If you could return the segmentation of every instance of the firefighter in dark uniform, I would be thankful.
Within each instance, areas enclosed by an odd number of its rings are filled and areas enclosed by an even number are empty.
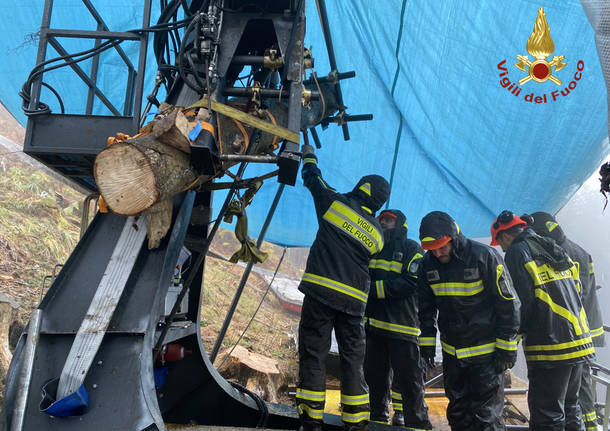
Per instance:
[[[492,244],[499,244],[506,253],[505,260],[521,302],[521,333],[523,337],[523,347],[528,367],[529,388],[528,393],[528,402],[530,413],[530,429],[535,431],[542,430],[580,431],[584,429],[578,399],[581,376],[582,364],[595,354],[589,331],[586,314],[581,302],[578,269],[567,253],[552,240],[538,235],[521,219],[509,211],[503,211],[494,221],[491,227]]]
[[[299,382],[296,393],[296,401],[303,429],[307,431],[321,429],[325,399],[325,362],[331,343],[331,332],[334,327],[340,353],[342,420],[346,429],[363,429],[369,419],[369,395],[363,372],[363,364],[365,353],[365,338],[363,318],[368,296],[370,281],[368,266],[371,257],[383,248],[383,233],[375,214],[388,198],[390,185],[382,176],[369,175],[362,178],[351,192],[344,194],[338,193],[324,181],[311,145],[303,148],[303,162],[302,175],[305,185],[312,194],[318,220],[319,228],[308,257],[305,271],[299,289],[305,294],[299,328]]]
[[[423,253],[417,242],[407,239],[407,224],[405,215],[400,210],[383,210],[378,217],[384,234],[384,249],[370,260],[369,267],[371,284],[365,316],[366,325],[366,353],[364,365],[365,378],[370,390],[371,421],[389,423],[388,406],[387,400],[390,389],[391,370],[393,370],[393,379],[392,396],[395,413],[402,414],[404,421],[403,425],[409,429],[431,429],[424,397],[424,380],[418,345],[419,325],[416,290],[418,268]]]
[[[604,347],[604,331],[602,314],[596,291],[596,285],[593,262],[591,256],[581,247],[567,238],[561,227],[550,213],[543,212],[531,213],[531,220],[523,220],[532,223],[532,227],[538,235],[552,238],[559,245],[563,248],[578,267],[581,287],[582,301],[587,317],[591,337],[595,347]],[[581,387],[579,393],[579,401],[585,426],[588,431],[597,430],[597,418],[592,389],[591,372],[589,364],[585,362],[582,367]]]
[[[434,365],[436,332],[436,315],[438,309],[438,324],[443,355],[444,389],[449,400],[447,418],[452,431],[489,430],[504,430],[502,415],[504,400],[504,371],[512,367],[516,360],[520,302],[513,289],[511,279],[498,252],[490,247],[464,237],[455,221],[446,213],[434,210],[423,218],[420,227],[420,238],[423,248],[429,251],[423,256],[418,283],[418,292],[420,296],[420,348],[422,357],[429,365]]]

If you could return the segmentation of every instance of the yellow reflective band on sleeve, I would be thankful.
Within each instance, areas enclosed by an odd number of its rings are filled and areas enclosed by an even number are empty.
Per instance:
[[[500,278],[504,272],[504,266],[500,264],[498,264],[496,270],[496,283],[498,290],[499,293],[501,297],[507,300],[514,300],[515,298],[514,296],[506,297],[503,295],[502,290],[500,287]]]
[[[518,340],[510,341],[505,340],[497,338],[496,339],[495,347],[503,350],[512,351],[516,351],[518,346]]]
[[[394,399],[402,401],[402,394],[398,392],[391,390],[391,398]]]
[[[590,411],[592,412],[584,413],[582,414],[583,420],[588,421],[595,421],[597,418],[596,412],[594,411]]]
[[[367,294],[359,290],[347,285],[331,279],[310,273],[304,273],[302,280],[305,281],[323,286],[344,294],[361,301],[366,303],[368,296]]]
[[[457,349],[453,346],[446,343],[441,340],[442,349],[447,353],[460,359],[469,357],[480,356],[492,353],[495,351],[495,343],[489,343],[481,345],[464,348]]]
[[[300,399],[304,399],[308,400],[321,402],[325,401],[325,392],[318,391],[314,391],[298,388],[297,387],[296,394],[296,398]]]
[[[551,232],[559,225],[555,222],[551,221],[547,221],[546,224],[546,226],[549,232]]]
[[[368,404],[369,402],[369,394],[367,393],[368,394],[354,395],[347,395],[341,394],[341,403],[345,405],[361,405]]]
[[[357,240],[363,246],[372,254],[379,252],[383,247],[383,235],[378,229],[346,205],[338,201],[334,201],[324,215],[323,219],[338,228],[342,232]]]
[[[359,188],[359,189],[369,196],[371,196],[371,186],[369,182],[362,184]]]
[[[308,405],[303,403],[301,403],[297,405],[297,407],[299,414],[307,413],[312,419],[323,419],[323,415],[324,411],[323,409],[314,409]]]
[[[543,345],[530,345],[524,346],[524,352],[533,351],[549,351],[562,350],[579,346],[587,344],[592,343],[591,337],[587,337],[575,340],[567,342],[555,344]]]
[[[559,315],[572,323],[575,333],[575,334],[579,336],[583,334],[582,328],[578,319],[575,315],[565,308],[553,302],[550,296],[545,291],[540,288],[536,288],[534,293],[537,298],[549,305],[549,306],[553,312]]]
[[[314,158],[310,158],[308,157],[303,159],[303,164],[310,163],[318,165],[317,164],[317,160]]]
[[[525,267],[533,281],[535,286],[539,286],[544,284],[550,282],[562,279],[573,279],[573,273],[571,269],[566,270],[562,271],[557,271],[547,264],[544,264],[538,267],[534,261],[531,261],[524,264]]]
[[[605,328],[601,327],[589,331],[592,338],[594,338],[600,336],[604,334],[604,329]]]
[[[396,402],[392,401],[392,406],[395,412],[396,411],[401,411],[402,413],[403,409],[402,402]]]
[[[589,266],[590,265],[589,273],[590,275],[594,274],[594,266],[593,262],[590,262]]]
[[[367,411],[356,413],[348,413],[344,411],[342,413],[342,419],[344,422],[353,423],[357,423],[365,420],[368,421],[370,417],[370,413],[371,412]]]
[[[377,328],[393,332],[401,333],[409,335],[418,336],[422,332],[418,328],[406,326],[407,325],[401,325],[382,321],[369,317],[369,325]]]
[[[402,262],[398,261],[390,261],[382,259],[371,259],[369,263],[369,269],[377,269],[384,270],[390,272],[394,272],[400,274],[402,270],[403,266]]]
[[[435,296],[471,296],[483,291],[484,287],[482,281],[478,279],[478,281],[468,283],[458,282],[453,282],[437,283],[429,284]]]
[[[386,296],[383,284],[383,280],[378,280],[375,282],[377,298],[380,299],[385,299]]]
[[[419,337],[419,346],[430,346],[434,347],[436,344],[436,339],[433,337]]]
[[[553,361],[566,360],[586,356],[590,355],[595,353],[595,349],[592,347],[587,349],[576,351],[571,353],[563,354],[558,354],[536,355],[530,355],[526,354],[525,356],[527,361]]]

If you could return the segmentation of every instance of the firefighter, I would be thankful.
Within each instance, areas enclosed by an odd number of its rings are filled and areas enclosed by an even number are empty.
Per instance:
[[[393,424],[400,424],[410,429],[431,429],[424,397],[424,380],[418,345],[418,337],[420,333],[416,298],[417,275],[422,253],[418,243],[407,238],[407,223],[405,215],[400,210],[383,210],[378,217],[384,234],[384,249],[370,260],[369,267],[371,282],[368,302],[365,314],[366,328],[366,353],[364,365],[365,378],[370,390],[371,421],[389,423],[388,406],[387,400],[392,378],[392,399],[395,412]]]
[[[528,397],[531,430],[581,431],[584,427],[578,401],[582,364],[594,356],[594,349],[590,335],[585,311],[580,300],[580,286],[576,266],[565,251],[549,238],[539,236],[521,219],[509,211],[503,211],[494,221],[491,227],[492,245],[499,244],[506,253],[505,260],[521,302],[521,323],[520,332],[523,336],[523,347],[528,367],[529,388]]]
[[[568,239],[554,217],[550,214],[545,212],[536,212],[531,215],[532,228],[538,235],[552,238],[559,245],[563,248],[578,267],[579,277],[581,288],[581,298],[587,317],[591,337],[595,347],[604,347],[604,331],[602,314],[596,291],[596,285],[593,262],[591,257],[582,247]],[[581,387],[579,393],[579,402],[582,412],[582,416],[587,430],[597,430],[597,418],[592,389],[591,372],[589,364],[585,362],[582,367]]]
[[[319,228],[308,257],[305,272],[298,288],[305,294],[299,328],[299,382],[296,394],[296,401],[302,427],[305,431],[321,429],[325,399],[325,362],[331,343],[331,332],[334,327],[340,354],[342,421],[347,430],[359,430],[365,427],[369,419],[369,395],[363,372],[363,364],[365,353],[365,338],[363,318],[368,296],[370,281],[368,266],[371,256],[382,250],[384,241],[381,227],[374,214],[387,200],[389,193],[389,184],[382,176],[369,175],[362,178],[350,193],[342,194],[337,192],[325,182],[317,165],[317,159],[311,146],[304,145],[302,177],[313,197]]]
[[[511,279],[498,252],[492,248],[464,237],[456,223],[446,212],[434,211],[423,217],[420,227],[420,238],[423,250],[428,250],[422,259],[417,291],[420,296],[420,347],[422,358],[427,363],[434,367],[436,339],[436,315],[438,309],[438,325],[443,356],[444,389],[449,400],[447,418],[452,431],[481,430],[504,430],[502,415],[504,400],[504,372],[515,364],[516,358],[520,302],[513,289]]]

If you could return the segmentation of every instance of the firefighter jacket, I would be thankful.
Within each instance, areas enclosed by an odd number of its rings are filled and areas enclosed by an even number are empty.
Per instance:
[[[443,265],[430,251],[426,253],[422,259],[417,291],[420,296],[420,325],[422,333],[420,337],[420,349],[434,347],[436,334],[435,317],[438,309],[438,325],[440,332],[441,346],[444,353],[454,358],[463,365],[487,362],[496,357],[504,357],[508,360],[516,359],[520,301],[513,290],[511,278],[505,268],[501,257],[493,248],[465,238],[458,230],[451,235],[453,244],[451,260]]]
[[[396,217],[396,228],[384,231],[385,244],[383,250],[372,258],[369,264],[369,271],[371,278],[371,286],[365,315],[367,333],[411,341],[417,344],[420,331],[419,324],[416,292],[419,263],[423,255],[422,251],[418,243],[407,238],[407,227],[406,218],[403,213],[397,210],[390,210]]]
[[[591,337],[595,346],[604,346],[604,336],[603,319],[601,310],[597,295],[596,284],[593,261],[590,255],[580,246],[567,238],[561,227],[556,221],[552,215],[542,212],[532,214],[534,221],[533,228],[538,235],[552,238],[563,248],[578,267],[579,277],[581,285],[582,302],[587,316]]]
[[[573,262],[562,248],[549,238],[540,237],[529,227],[515,238],[505,255],[506,263],[514,282],[515,288],[521,300],[521,332],[523,336],[524,353],[529,366],[542,366],[547,367],[581,362],[586,358],[593,357],[594,349],[589,332],[586,313],[581,303],[577,269]]]
[[[389,185],[386,180],[377,175],[364,176],[358,183],[352,192],[344,194],[338,193],[324,181],[317,165],[317,157],[312,154],[306,154],[303,161],[302,174],[305,185],[312,194],[318,220],[319,228],[308,257],[305,271],[299,288],[303,293],[336,310],[353,315],[363,316],[367,301],[370,281],[368,266],[370,257],[382,250],[384,244],[382,229],[374,214],[385,202],[389,194]]]

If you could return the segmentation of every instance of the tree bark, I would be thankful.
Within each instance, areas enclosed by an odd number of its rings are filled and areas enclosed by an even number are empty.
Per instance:
[[[116,143],[101,151],[95,159],[94,168],[95,181],[102,196],[110,209],[114,212],[121,215],[136,215],[148,209],[158,202],[169,199],[186,188],[196,180],[197,174],[190,166],[188,155],[173,147],[160,142],[150,133],[142,136]]]

